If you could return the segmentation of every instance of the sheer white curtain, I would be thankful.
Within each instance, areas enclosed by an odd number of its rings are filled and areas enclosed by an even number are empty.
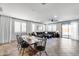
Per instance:
[[[26,23],[24,22],[19,21],[15,21],[14,24],[14,31],[15,33],[19,33],[26,32]]]
[[[46,30],[49,31],[56,31],[56,24],[49,24],[46,26]]]
[[[48,31],[52,31],[52,25],[48,25],[47,28]]]
[[[9,42],[10,38],[10,18],[6,16],[2,16],[1,14],[0,19],[0,43],[4,43]]]
[[[68,38],[77,40],[78,38],[78,23],[76,22],[72,22],[69,24],[63,24],[62,27],[62,36]]]
[[[76,39],[77,41],[78,37],[78,23],[76,22],[71,22],[71,37],[72,39]]]
[[[42,25],[43,28],[42,31],[46,31],[46,29],[45,25]]]
[[[43,24],[36,23],[32,23],[32,32],[38,32],[45,31],[45,25]]]
[[[32,32],[36,32],[36,24],[34,23],[32,23]]]
[[[56,31],[57,27],[56,28],[56,24],[52,24],[52,31]]]
[[[41,32],[43,31],[43,24],[38,24],[38,31]]]
[[[62,27],[62,36],[64,37],[68,37],[69,33],[69,24],[63,24]]]
[[[22,32],[26,32],[26,23],[21,23],[22,25]]]
[[[21,32],[21,22],[17,21],[15,21],[14,26],[14,27],[15,30],[13,31],[17,32]]]

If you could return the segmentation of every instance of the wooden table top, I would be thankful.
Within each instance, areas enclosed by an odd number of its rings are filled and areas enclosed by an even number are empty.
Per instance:
[[[24,35],[22,36],[23,40],[27,41],[30,45],[31,44],[38,42],[42,40],[42,38],[36,37],[34,36]]]

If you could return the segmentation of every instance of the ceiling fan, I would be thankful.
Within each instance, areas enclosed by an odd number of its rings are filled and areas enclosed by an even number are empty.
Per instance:
[[[56,17],[52,17],[48,19],[51,21],[52,22],[58,21]]]

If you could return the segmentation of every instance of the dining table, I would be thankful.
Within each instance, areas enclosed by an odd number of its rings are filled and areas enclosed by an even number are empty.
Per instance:
[[[32,53],[35,55],[36,54],[36,52],[40,52],[40,50],[36,48],[39,47],[40,49],[45,49],[46,46],[46,42],[45,43],[43,41],[47,41],[46,38],[36,37],[36,36],[30,36],[30,35],[22,35],[23,40],[24,40],[30,44],[30,46],[33,51]],[[47,53],[46,51],[45,53]],[[37,51],[35,52],[35,51]],[[44,47],[44,48],[43,48]],[[42,51],[43,51],[43,50]]]
[[[23,40],[24,40],[30,44],[32,44],[42,41],[43,38],[33,36],[27,35],[22,35]]]

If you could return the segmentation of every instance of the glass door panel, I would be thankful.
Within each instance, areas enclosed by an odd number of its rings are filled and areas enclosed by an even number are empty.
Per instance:
[[[64,37],[68,38],[69,32],[68,34],[69,31],[68,24],[62,24],[62,37]]]
[[[76,22],[72,22],[68,24],[62,24],[62,37],[73,39],[78,39],[78,23]]]
[[[71,39],[78,39],[78,23],[76,22],[72,22],[71,25]]]

